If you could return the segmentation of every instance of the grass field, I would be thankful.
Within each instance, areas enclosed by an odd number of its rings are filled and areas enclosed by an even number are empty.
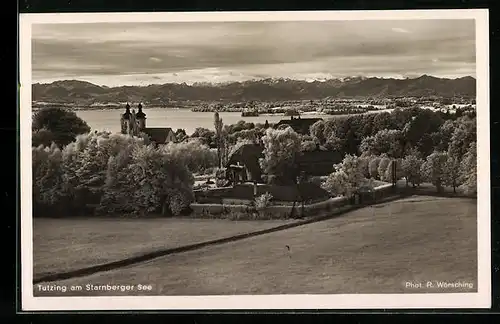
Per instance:
[[[163,248],[171,248],[241,234],[285,224],[292,221],[265,221],[261,222],[245,221],[214,220],[172,219],[163,218],[142,220],[136,219],[45,219],[34,219],[33,234],[33,248],[34,278],[44,275],[53,273],[64,272],[118,260]]]
[[[137,265],[84,277],[51,283],[64,286],[81,285],[84,291],[76,292],[39,292],[38,286],[33,287],[35,296],[52,295],[185,295],[240,294],[290,294],[311,293],[325,294],[348,293],[394,293],[455,292],[477,291],[477,221],[476,201],[471,199],[416,197],[358,210],[337,218],[243,240],[164,257]],[[100,285],[152,285],[150,292],[132,292],[90,292],[85,290],[87,284]],[[472,288],[437,289],[425,287],[427,281],[465,282],[473,284]],[[406,288],[407,282],[424,282],[423,288]]]

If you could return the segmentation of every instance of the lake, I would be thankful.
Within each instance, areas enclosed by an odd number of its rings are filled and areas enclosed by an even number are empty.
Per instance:
[[[146,115],[146,127],[171,127],[174,131],[180,128],[185,130],[188,134],[192,134],[197,127],[201,127],[210,129],[214,129],[214,112],[193,112],[188,109],[160,108],[147,108],[143,110]],[[87,122],[90,127],[94,130],[116,132],[120,132],[120,116],[124,111],[124,109],[111,109],[107,110],[77,110],[75,111],[78,116]],[[275,123],[285,118],[290,119],[282,115],[263,115],[256,117],[242,117],[240,112],[220,112],[219,114],[222,119],[224,124],[234,124],[241,120],[248,122],[259,123],[265,123],[266,119],[270,123]],[[319,117],[324,119],[335,118],[334,116],[311,114],[304,113],[302,118],[308,118]],[[390,111],[388,110],[379,110],[382,111]]]

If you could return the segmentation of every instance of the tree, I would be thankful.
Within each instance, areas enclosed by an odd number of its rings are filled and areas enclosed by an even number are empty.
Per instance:
[[[458,158],[448,154],[448,158],[445,164],[444,171],[445,172],[444,176],[445,184],[450,186],[453,188],[453,192],[456,193],[456,188],[458,187],[460,179],[460,161]]]
[[[371,178],[375,179],[379,179],[379,177],[378,168],[381,160],[380,156],[373,156],[369,163],[368,167],[369,169],[369,174]]]
[[[451,137],[450,144],[449,143],[448,153],[454,157],[460,159],[465,155],[470,148],[471,143],[475,142],[477,139],[476,118],[472,119],[467,117],[462,117],[457,120],[455,128]]]
[[[361,164],[361,168],[363,176],[368,179],[370,178],[370,170],[369,166],[371,161],[375,158],[374,156],[366,155],[362,155],[359,157]]]
[[[221,137],[222,153],[221,160],[221,164],[222,166],[226,164],[229,158],[229,153],[230,145],[228,132],[227,127],[224,127],[222,130]]]
[[[260,161],[262,169],[268,176],[272,176],[277,182],[286,183],[295,182],[295,156],[300,150],[300,146],[301,144],[299,135],[290,127],[283,130],[267,129],[266,134],[262,139],[264,146],[263,155],[264,153],[264,158]]]
[[[383,155],[385,156],[381,156],[381,157],[377,171],[378,171],[378,175],[380,180],[384,180],[385,178],[385,174],[391,160],[387,155]]]
[[[50,214],[55,211],[54,208],[60,205],[63,194],[63,175],[61,165],[62,157],[61,150],[54,144],[49,147],[40,146],[32,149],[32,168],[33,190],[33,201],[35,216],[42,214]]]
[[[320,145],[324,145],[326,141],[325,134],[325,121],[321,120],[320,120],[316,122],[310,127],[310,134]]]
[[[344,145],[344,141],[338,137],[333,133],[332,133],[330,134],[329,134],[324,145],[327,150],[336,151],[340,151],[342,150]]]
[[[251,129],[247,129],[235,132],[229,135],[228,138],[231,143],[235,143],[240,139],[247,139],[251,141],[256,144],[259,143],[260,140],[263,135],[263,129],[260,129],[255,128]]]
[[[214,144],[215,132],[205,128],[199,127],[197,127],[191,136],[191,138],[199,138],[202,142],[204,144],[209,146],[210,147],[215,146]]]
[[[188,136],[185,130],[180,128],[176,130],[175,134],[177,142],[183,142]]]
[[[421,173],[421,167],[424,162],[417,154],[409,154],[401,161],[401,165],[402,173],[406,180],[406,187],[410,181],[413,187],[418,186],[421,182],[422,178]]]
[[[391,157],[398,158],[402,156],[403,150],[402,139],[403,141],[403,133],[399,130],[391,130],[386,129],[378,131],[374,136],[365,137],[361,142],[359,149],[360,153],[372,155],[379,155],[385,153]]]
[[[345,172],[341,170],[337,170],[330,174],[324,183],[323,182],[322,188],[326,190],[335,196],[340,196],[351,197],[354,191],[351,185],[348,180],[348,176]]]
[[[100,213],[130,213],[142,215],[152,212],[161,212],[165,214],[177,215],[188,206],[192,198],[192,188],[194,181],[193,175],[182,162],[172,155],[163,150],[150,145],[135,145],[131,151],[124,151],[115,157],[110,158],[107,169],[106,188],[101,204]]]
[[[457,128],[457,122],[453,120],[446,120],[441,126],[439,129],[438,134],[439,134],[437,138],[438,140],[435,144],[436,150],[441,151],[447,151],[449,147],[449,143],[451,142],[451,139],[455,129]]]
[[[389,163],[387,167],[387,169],[384,175],[384,179],[383,180],[388,182],[392,182],[395,177],[396,181],[398,181],[402,176],[403,172],[402,167],[402,159],[395,160],[393,158]],[[393,174],[394,168],[394,163],[395,165],[395,174]]]
[[[426,153],[423,151],[432,151],[432,149],[428,149],[424,144],[427,143],[425,139],[423,141],[423,136],[428,136],[432,133],[437,132],[443,123],[443,119],[436,113],[428,109],[422,109],[418,108],[416,109],[412,109],[412,117],[405,126],[405,137],[408,142],[413,146],[417,146],[419,142],[422,149],[421,153]]]
[[[373,131],[373,125],[375,114],[363,114],[362,117],[360,134],[360,138],[364,138],[372,135]]]
[[[469,146],[468,150],[464,156],[460,166],[460,178],[462,183],[462,187],[466,193],[471,194],[477,194],[477,159],[476,142],[472,142]]]
[[[88,205],[100,203],[99,202],[103,190],[106,178],[106,170],[109,158],[109,154],[104,146],[100,145],[98,136],[92,133],[84,150],[77,156],[78,162],[74,171],[74,187],[72,190],[72,194],[75,200],[74,203],[80,205],[84,208],[91,207]]]
[[[210,168],[217,167],[220,162],[217,155],[218,153],[206,146],[199,141],[193,141],[178,143],[169,143],[162,148],[162,151],[166,154],[171,156],[180,163],[186,166],[187,169],[194,173],[201,172]]]
[[[214,114],[214,115],[215,137],[217,149],[217,153],[218,167],[221,167],[222,163],[222,153],[223,147],[222,138],[223,124],[222,117],[221,119],[217,110]]]
[[[355,115],[353,116],[349,116],[346,118],[341,118],[342,122],[340,127],[337,132],[338,137],[343,140],[343,151],[347,154],[357,154],[359,146],[361,142],[363,127],[362,123],[363,119],[360,115]]]
[[[336,195],[343,195],[350,198],[361,185],[365,179],[364,172],[364,161],[360,157],[348,154],[344,158],[342,162],[335,167],[335,171],[329,175],[323,186],[324,189]]]
[[[448,159],[448,154],[445,152],[435,152],[430,154],[422,165],[421,168],[421,172],[424,179],[432,183],[436,187],[438,192],[443,192],[443,185],[445,182],[445,172],[446,162]]]
[[[128,213],[132,212],[134,209],[134,201],[130,198],[133,196],[135,188],[129,183],[129,167],[132,160],[132,151],[136,148],[130,145],[128,149],[121,152],[116,156],[112,156],[108,161],[106,172],[106,178],[102,197],[97,212],[103,214]]]
[[[132,153],[131,162],[127,168],[128,170],[126,175],[131,193],[130,199],[135,203],[127,204],[133,208],[133,212],[141,214],[145,214],[156,211],[162,205],[163,187],[167,180],[165,174],[161,171],[163,157],[160,151],[151,145],[147,146],[142,145],[135,148]]]
[[[353,188],[359,188],[365,178],[364,174],[364,170],[365,164],[363,159],[357,156],[348,154],[344,158],[340,167],[348,176],[348,181],[352,184]]]
[[[43,133],[45,139],[50,136],[50,137],[60,148],[74,141],[77,135],[90,132],[90,128],[85,121],[78,117],[75,112],[57,107],[49,107],[47,108],[42,108],[34,113],[32,125],[32,129],[35,134],[34,136],[36,140],[40,140],[41,135],[39,132]]]
[[[374,136],[378,131],[386,129],[392,129],[393,127],[392,128],[391,114],[388,112],[384,112],[376,114],[373,120],[373,126],[372,131]]]
[[[317,148],[317,143],[312,140],[306,140],[301,142],[301,151],[306,152],[315,151]]]
[[[49,146],[53,143],[54,143],[56,139],[54,135],[51,131],[44,128],[40,129],[32,132],[32,145],[33,147],[37,147],[41,145],[45,147]]]
[[[391,112],[392,126],[396,129],[403,129],[408,122],[412,120],[412,113],[410,109],[406,109],[396,108]]]

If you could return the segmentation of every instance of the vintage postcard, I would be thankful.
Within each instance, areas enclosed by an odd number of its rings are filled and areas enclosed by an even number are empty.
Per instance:
[[[22,309],[27,311],[74,310],[265,310],[459,308],[488,308],[491,304],[488,10],[413,10],[409,11],[26,14],[20,17],[21,230]]]

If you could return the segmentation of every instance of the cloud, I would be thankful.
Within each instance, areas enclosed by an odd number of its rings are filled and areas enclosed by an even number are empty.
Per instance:
[[[309,78],[314,75],[329,75],[336,76],[366,74],[401,74],[422,73],[427,74],[452,73],[454,68],[461,71],[475,71],[475,29],[473,20],[439,20],[411,21],[333,21],[301,22],[216,22],[194,23],[130,23],[43,25],[34,25],[32,42],[33,56],[33,81],[71,78],[114,79],[129,80],[126,75],[159,76],[154,80],[171,80],[175,82],[187,82],[252,78],[258,76],[272,77],[289,76]],[[195,73],[207,73],[206,78]]]
[[[409,31],[403,28],[399,28],[395,27],[397,28],[392,28],[392,31],[399,33],[410,33]]]

